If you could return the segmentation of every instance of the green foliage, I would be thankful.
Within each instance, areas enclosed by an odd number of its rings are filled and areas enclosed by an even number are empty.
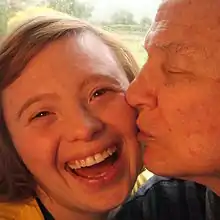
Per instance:
[[[134,17],[132,13],[128,11],[124,10],[121,10],[116,12],[112,15],[111,19],[111,23],[114,24],[124,24],[128,25],[131,24],[135,24],[136,22],[134,21]]]
[[[6,32],[7,26],[7,4],[6,0],[4,1],[2,0],[0,3],[0,37]]]
[[[8,21],[11,17],[15,16],[18,11],[21,11],[30,6],[36,6],[42,1],[40,0],[9,0],[11,1],[5,0],[0,0],[0,35],[4,34],[5,33],[7,29],[7,25]]]
[[[74,16],[80,18],[87,19],[92,16],[91,15],[93,10],[93,8],[92,6],[85,3],[81,3],[75,0],[50,0],[48,5],[49,7],[61,12],[66,13],[72,16]]]
[[[140,22],[140,25],[143,27],[147,26],[148,27],[151,25],[152,21],[151,19],[147,17],[143,17]]]
[[[131,25],[115,24],[111,24],[113,25],[104,25],[103,28],[108,31],[113,32],[123,32],[132,33],[130,32],[135,33],[136,31],[137,35],[139,33],[146,33],[147,29],[148,31],[149,26],[146,26],[142,27],[142,26],[137,24]]]
[[[8,23],[9,30],[13,29],[14,25],[15,26],[24,20],[32,16],[42,14],[48,14],[56,12],[67,14],[71,16],[77,17],[79,18],[88,19],[91,15],[93,8],[89,5],[85,3],[81,3],[75,0],[43,0],[45,1],[39,0],[13,0],[10,5],[8,6],[9,10],[8,9],[7,14],[10,19]]]
[[[8,9],[7,13],[9,18],[13,17],[17,12],[25,9],[29,7],[34,7],[40,5],[41,1],[42,0],[11,0],[9,1],[8,2]]]
[[[132,25],[108,25],[110,24],[102,26],[101,27],[108,31],[113,32],[116,37],[120,39],[122,43],[128,47],[136,59],[141,68],[146,61],[148,56],[143,46],[144,37],[149,27],[150,26],[146,26],[142,27],[140,24]]]
[[[134,56],[134,57],[138,63],[140,68],[143,66],[147,59],[147,54],[142,44],[143,40],[143,36],[142,38],[140,38],[135,34],[128,33],[130,34],[128,35],[122,35],[120,34],[122,42],[127,46]]]
[[[26,9],[16,12],[13,17],[10,18],[8,22],[8,27],[9,31],[21,23],[25,20],[36,15],[57,14],[61,14],[61,12],[59,12],[47,7],[30,7]]]
[[[58,11],[73,16],[80,18],[87,19],[91,17],[93,9],[93,7],[87,3],[76,0],[9,0],[0,0],[0,38],[2,33],[5,33],[7,25],[7,19],[9,19],[8,25],[9,29],[28,17],[37,14],[44,14],[53,13]],[[100,25],[105,29],[116,34],[122,41],[132,52],[137,59],[137,60],[141,67],[145,62],[147,58],[147,54],[141,44],[143,42],[144,36],[150,25],[151,21],[149,18],[145,17],[138,24],[135,22],[133,14],[124,10],[122,10],[115,13],[111,18],[111,22],[101,23],[97,23]]]

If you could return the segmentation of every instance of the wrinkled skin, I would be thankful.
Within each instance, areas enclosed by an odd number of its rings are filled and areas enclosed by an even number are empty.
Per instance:
[[[210,187],[220,195],[220,116],[220,66],[219,62],[220,58],[220,18],[219,13],[220,1],[216,0],[177,0],[163,1],[160,7],[154,22],[146,37],[145,44],[149,57],[140,74],[127,91],[127,100],[131,105],[139,110],[139,116],[137,121],[140,131],[139,138],[147,144],[144,156],[144,163],[149,170],[163,176],[173,176],[196,181]]]

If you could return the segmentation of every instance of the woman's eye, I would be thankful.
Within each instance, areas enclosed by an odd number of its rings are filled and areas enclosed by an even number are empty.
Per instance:
[[[32,119],[35,119],[47,116],[51,114],[51,112],[47,111],[42,111],[40,112],[35,115],[34,116]]]
[[[90,99],[90,101],[91,101],[96,98],[103,95],[107,92],[111,90],[110,89],[104,88],[100,89],[99,89],[94,92],[93,93]]]

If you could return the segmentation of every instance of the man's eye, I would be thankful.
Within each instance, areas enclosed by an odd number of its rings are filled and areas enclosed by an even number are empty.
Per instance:
[[[181,74],[185,72],[183,70],[172,68],[174,69],[167,69],[167,72],[171,74]]]

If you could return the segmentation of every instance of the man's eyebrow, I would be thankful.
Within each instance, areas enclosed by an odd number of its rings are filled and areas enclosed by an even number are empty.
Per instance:
[[[31,106],[33,104],[39,102],[44,99],[56,99],[58,98],[56,94],[54,93],[43,93],[45,94],[41,94],[30,98],[22,105],[17,113],[17,118],[19,119],[25,110]]]
[[[189,44],[183,43],[171,42],[173,43],[166,43],[168,44],[163,43],[163,44],[156,43],[155,46],[156,47],[165,51],[177,54],[187,55],[190,56],[194,55],[195,50],[196,50],[200,49],[196,46],[190,45]]]

